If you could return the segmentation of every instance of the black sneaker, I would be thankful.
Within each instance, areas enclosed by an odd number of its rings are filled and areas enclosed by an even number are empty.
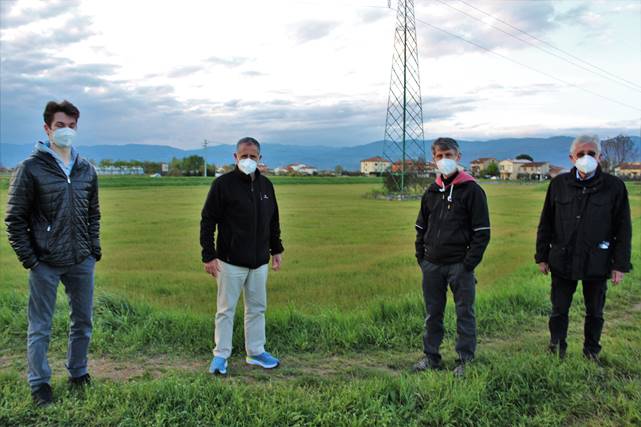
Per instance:
[[[45,383],[40,385],[36,390],[32,391],[32,397],[34,404],[38,407],[42,407],[47,406],[53,403],[52,390],[50,384]]]
[[[419,372],[427,370],[443,370],[439,359],[433,357],[425,356],[420,360],[414,364],[412,370],[415,372]]]
[[[86,386],[89,386],[91,383],[91,378],[89,374],[88,373],[78,377],[69,377],[68,380],[68,384],[74,389],[82,389]]]

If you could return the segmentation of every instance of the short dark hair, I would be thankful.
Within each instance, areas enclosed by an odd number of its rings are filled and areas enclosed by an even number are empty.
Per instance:
[[[53,125],[52,124],[53,118],[56,113],[61,112],[65,114],[78,120],[80,114],[79,109],[70,102],[66,100],[61,101],[63,102],[49,101],[46,106],[43,114],[44,118],[44,122],[49,126]]]
[[[238,151],[239,147],[243,144],[252,144],[256,146],[258,150],[259,154],[260,152],[260,144],[255,138],[249,137],[243,137],[237,142],[236,147],[236,151]]]
[[[446,137],[438,137],[432,144],[432,153],[434,153],[436,147],[442,150],[447,150],[454,149],[458,153],[460,152],[460,148],[458,142],[452,138]]]

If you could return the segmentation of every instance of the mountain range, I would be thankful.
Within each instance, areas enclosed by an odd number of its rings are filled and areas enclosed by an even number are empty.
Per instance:
[[[346,170],[359,170],[360,160],[381,155],[383,150],[383,141],[377,141],[362,145],[342,147],[285,145],[268,143],[262,146],[263,161],[271,168],[298,162],[328,170],[340,165]],[[568,150],[573,138],[568,136],[556,136],[543,138],[508,138],[479,141],[459,141],[462,154],[461,164],[468,165],[470,161],[480,157],[493,157],[499,160],[515,157],[520,154],[529,154],[536,161],[546,161],[558,166],[569,167]],[[186,150],[164,145],[128,144],[126,145],[107,145],[77,146],[81,155],[96,162],[106,159],[117,160],[142,160],[168,162],[174,157],[179,158],[195,155],[203,156],[206,151],[202,149]],[[11,168],[27,157],[33,150],[34,144],[11,144],[1,143],[0,148],[0,166]],[[206,149],[207,162],[218,165],[233,163],[234,145],[214,145]],[[641,153],[641,137],[631,136],[633,141]],[[429,151],[429,142],[425,142]]]

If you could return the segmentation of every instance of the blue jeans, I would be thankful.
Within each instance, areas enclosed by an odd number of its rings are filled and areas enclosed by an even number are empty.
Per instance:
[[[95,259],[90,256],[80,263],[72,266],[64,267],[54,267],[41,262],[31,270],[29,276],[28,331],[27,342],[28,372],[28,379],[31,389],[35,391],[42,383],[50,383],[51,371],[48,361],[47,355],[50,339],[58,285],[61,280],[63,284],[69,301],[71,322],[68,343],[67,361],[66,366],[71,377],[78,377],[87,373],[87,357],[89,344],[92,332],[92,313]]]

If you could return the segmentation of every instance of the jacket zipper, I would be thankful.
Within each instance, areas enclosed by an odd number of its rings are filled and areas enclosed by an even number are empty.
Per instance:
[[[442,223],[443,218],[445,209],[444,210],[444,205],[445,195],[443,192],[442,197],[442,203],[440,207],[439,218],[440,222]],[[441,229],[443,227],[439,227],[437,231],[437,237],[436,235],[437,242],[440,237]]]
[[[77,256],[77,250],[76,241],[75,230],[73,222],[73,215],[70,214],[69,217],[70,230],[72,237],[72,242],[71,240],[74,263],[78,263]],[[67,180],[69,191],[68,190],[69,198],[69,204],[68,208],[71,209],[72,214],[74,210],[73,201],[73,185],[72,187],[70,176],[67,176]]]
[[[255,244],[254,251],[254,257],[253,264],[255,265],[257,258],[258,247],[257,240],[257,220],[258,222],[257,215],[257,207],[255,203],[254,186],[254,180],[250,180],[250,192],[251,204],[253,209],[252,216],[252,235],[256,237],[254,244]]]

